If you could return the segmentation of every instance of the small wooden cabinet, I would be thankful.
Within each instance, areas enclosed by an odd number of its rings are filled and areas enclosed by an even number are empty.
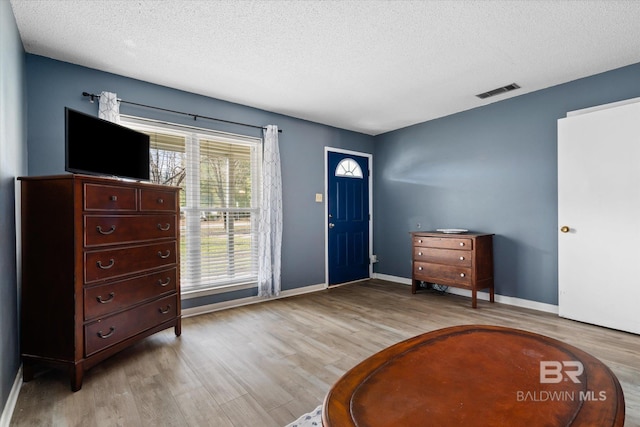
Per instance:
[[[23,380],[28,381],[34,376],[34,364],[47,364],[69,369],[72,391],[81,389],[84,372],[104,359],[154,333],[173,326],[178,337],[181,332],[180,287],[179,278],[179,188],[104,178],[69,174],[57,176],[21,178],[22,222],[21,350],[23,361]]]
[[[472,290],[472,307],[477,308],[477,290],[488,288],[490,293],[490,301],[494,303],[493,254],[493,235],[469,233],[459,234],[450,234],[431,232],[412,232],[411,236],[413,249],[412,286],[412,294],[416,293],[420,282],[443,285]]]

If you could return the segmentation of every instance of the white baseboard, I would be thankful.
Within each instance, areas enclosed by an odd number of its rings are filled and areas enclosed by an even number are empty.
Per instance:
[[[327,289],[327,284],[318,284],[282,291],[279,297],[275,298],[267,299],[255,296],[186,309],[182,309],[182,317],[188,317],[251,304],[282,298],[314,292]],[[558,306],[556,305],[496,294],[495,301],[504,304],[546,312],[556,314],[558,314]],[[374,273],[372,278],[398,283],[411,286],[411,279],[402,277],[377,273]],[[471,298],[471,291],[464,289],[453,288],[451,287],[446,291],[452,294],[463,296]],[[489,296],[488,292],[480,291],[477,295],[477,299],[489,301]]]
[[[495,301],[501,303],[509,305],[541,311],[556,314],[558,314],[558,306],[556,305],[544,303],[513,297],[495,294]],[[382,274],[374,273],[373,278],[394,282],[411,286],[411,280],[412,279]],[[453,294],[471,298],[471,291],[464,289],[449,287],[446,292]],[[483,300],[489,301],[489,293],[484,291],[479,291],[477,294],[477,298]]]
[[[226,309],[279,299],[324,290],[328,288],[323,282],[322,284],[312,285],[282,291],[278,297],[270,298],[265,298],[256,296],[243,298],[190,308],[184,309],[182,311],[182,317],[184,318],[204,314]]]
[[[396,276],[389,275],[377,273],[374,273],[372,277],[374,279],[378,279],[382,280],[389,281],[406,285],[411,285],[411,279],[409,278],[404,278]]]
[[[22,383],[22,365],[20,365],[13,385],[1,415],[0,416],[0,427],[9,427],[10,423],[18,398],[21,389]]]

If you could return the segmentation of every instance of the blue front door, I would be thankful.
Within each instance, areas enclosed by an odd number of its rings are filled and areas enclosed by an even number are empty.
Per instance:
[[[369,224],[370,220],[369,203],[369,158],[355,155],[329,151],[327,155],[328,192],[327,197],[328,219],[328,274],[329,285],[342,283],[369,278]]]

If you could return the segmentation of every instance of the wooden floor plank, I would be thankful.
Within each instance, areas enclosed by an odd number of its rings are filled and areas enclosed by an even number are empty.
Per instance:
[[[583,349],[608,365],[617,376],[625,393],[627,426],[640,426],[640,336],[563,319],[553,314],[479,300],[477,310],[470,308],[468,298],[422,291],[413,296],[407,286],[376,280],[371,280],[317,292],[183,319],[182,336],[176,338],[172,330],[160,332],[110,358],[86,373],[82,390],[72,394],[66,374],[55,370],[44,371],[22,387],[10,426],[101,426],[128,425],[245,427],[252,426],[283,426],[320,405],[332,384],[349,369],[379,350],[413,336],[445,327],[466,324],[484,324],[514,327],[549,336]]]
[[[176,402],[185,421],[185,426],[197,427],[202,426],[233,427],[233,423],[216,402],[213,397],[210,391],[204,387],[199,387],[174,397]]]

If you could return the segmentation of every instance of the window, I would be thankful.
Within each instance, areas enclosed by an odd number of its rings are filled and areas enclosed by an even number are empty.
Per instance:
[[[182,188],[180,201],[181,281],[183,295],[187,296],[253,286],[257,284],[257,247],[261,153],[261,140],[256,138],[123,116],[121,123],[150,135],[151,180],[156,183],[178,186]]]
[[[336,168],[335,176],[348,177],[359,178],[363,178],[363,173],[358,163],[354,159],[350,158],[345,158],[339,162]]]

